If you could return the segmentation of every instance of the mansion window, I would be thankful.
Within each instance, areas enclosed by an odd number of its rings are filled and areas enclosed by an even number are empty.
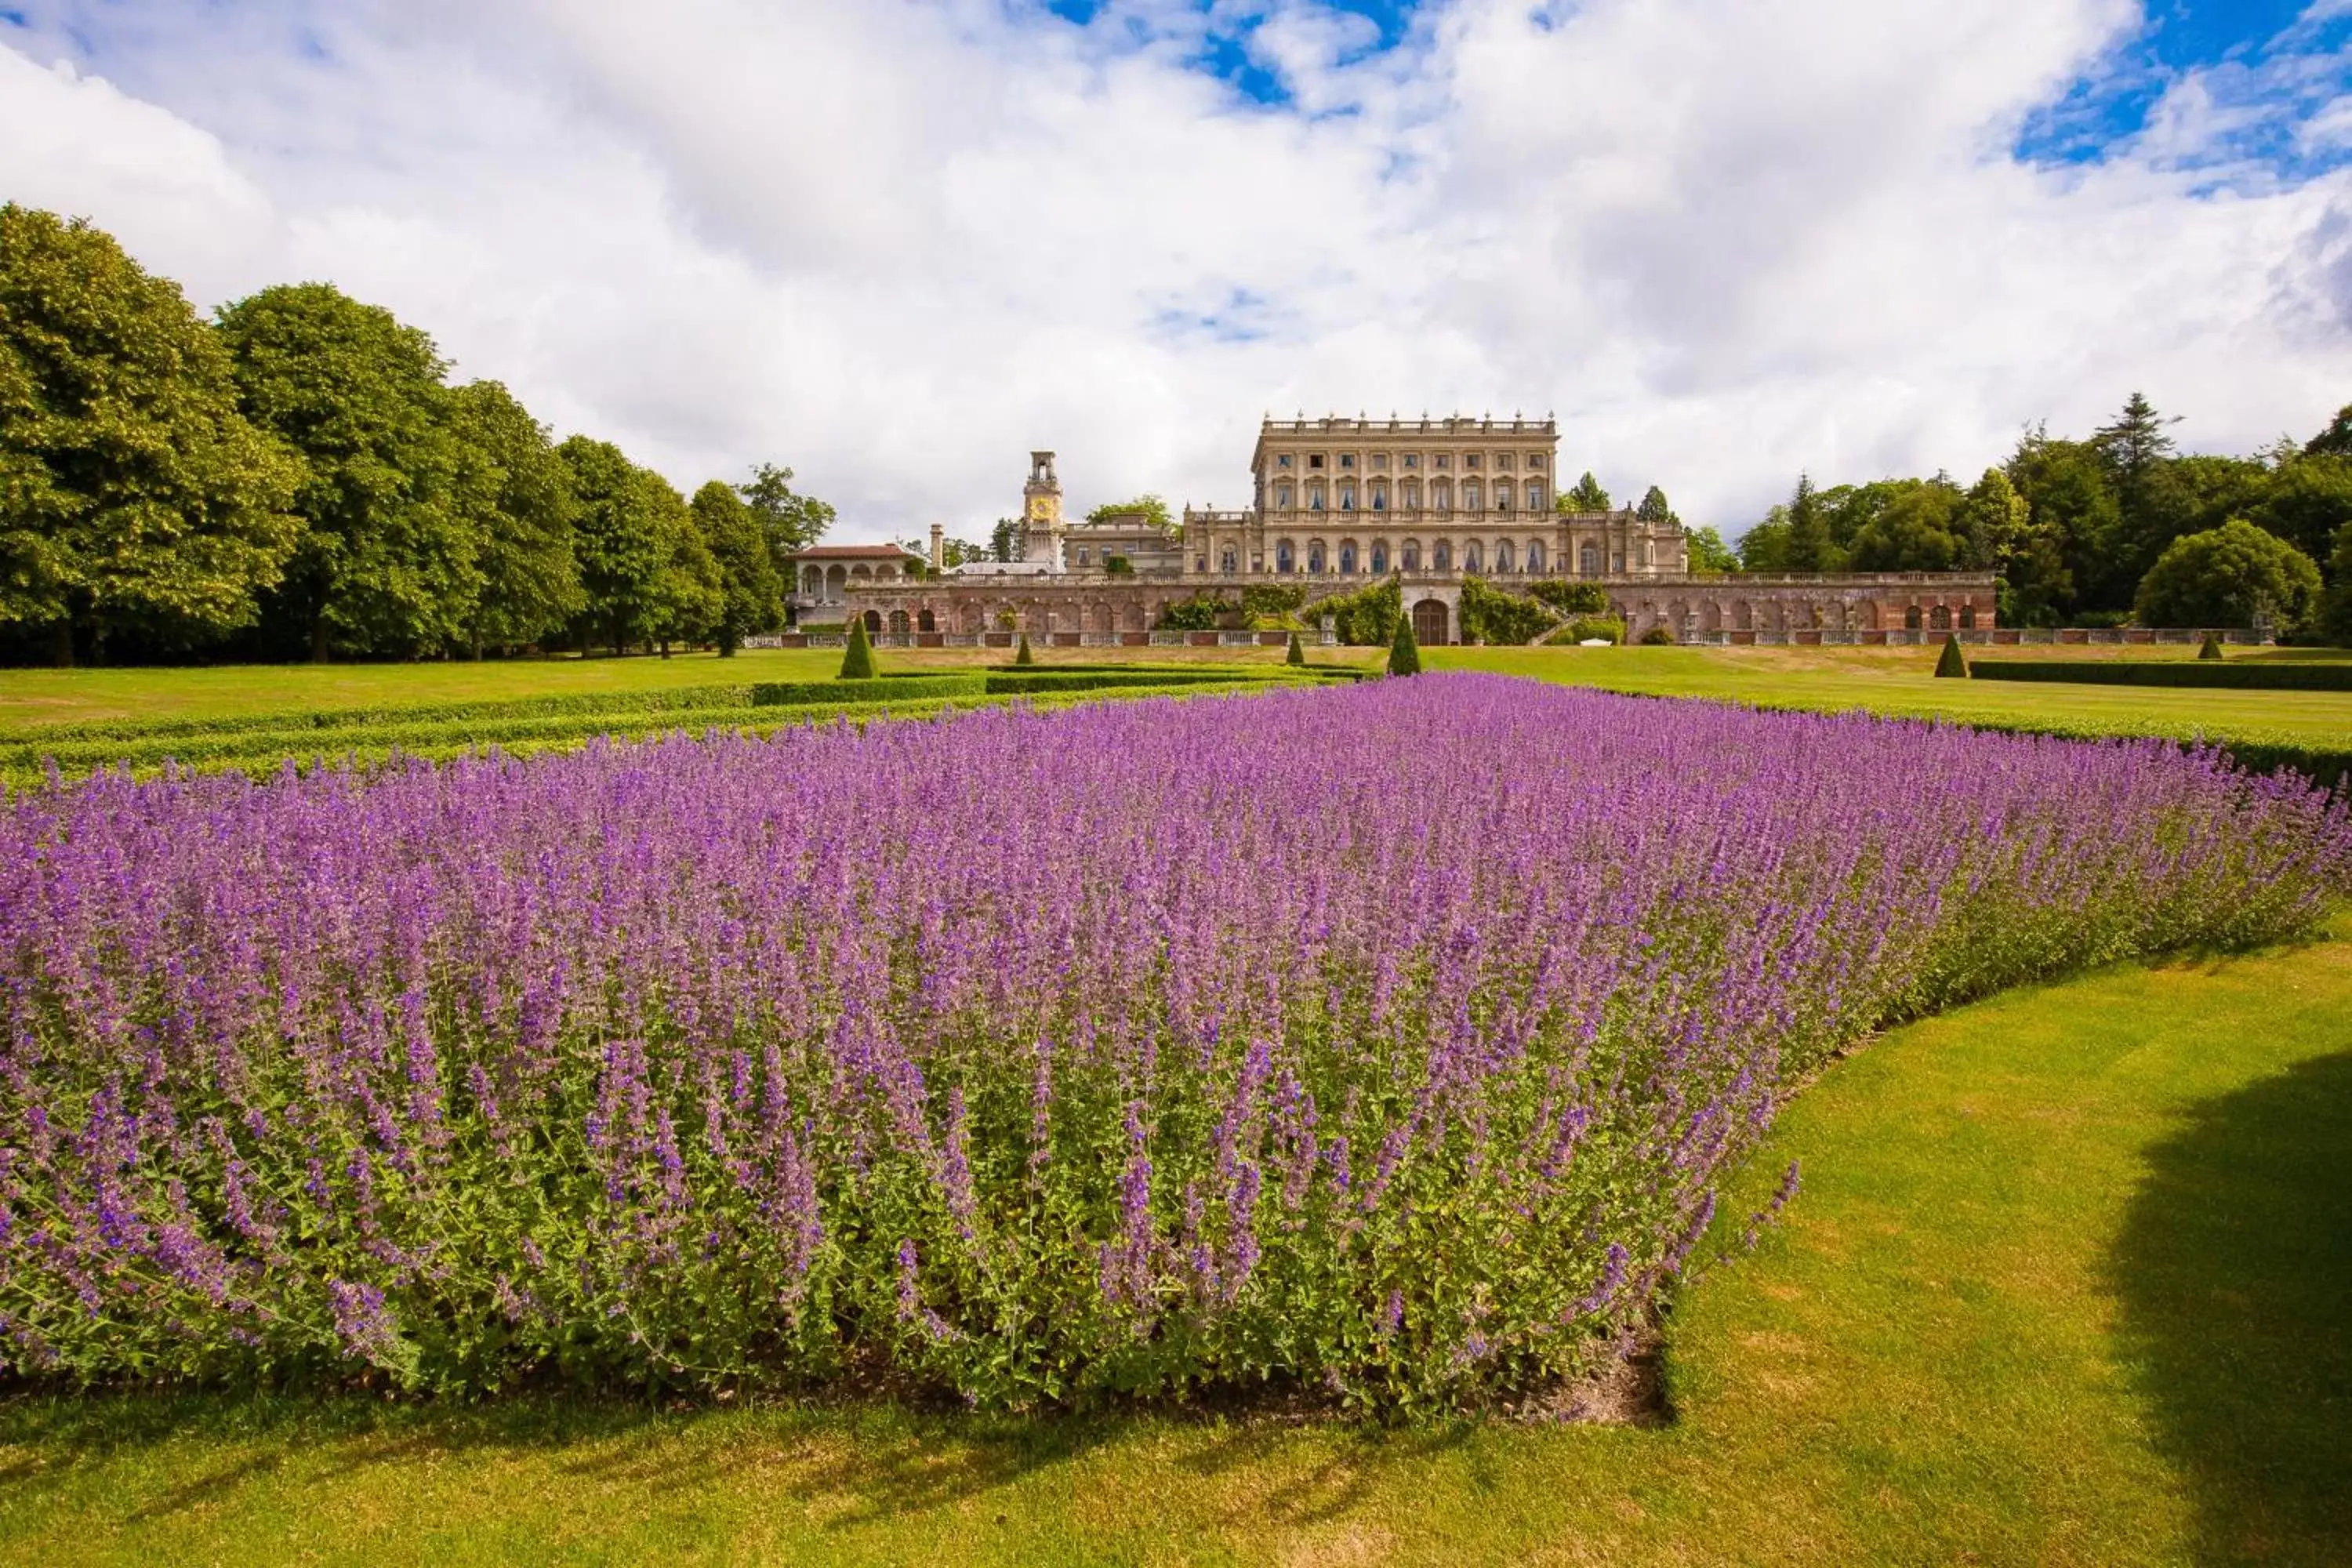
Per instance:
[[[1370,571],[1376,574],[1384,574],[1388,570],[1388,552],[1385,542],[1376,541],[1370,548]]]
[[[1481,464],[1479,455],[1472,453],[1464,455],[1463,461],[1463,467],[1466,469],[1477,469]]]
[[[1324,491],[1320,484],[1309,486],[1308,492],[1308,509],[1315,510],[1324,510],[1325,502]]]
[[[1378,511],[1386,510],[1387,494],[1385,481],[1375,480],[1370,488],[1370,506],[1372,510]]]
[[[1400,505],[1407,510],[1418,510],[1421,499],[1420,486],[1417,480],[1408,479],[1402,484],[1400,490]]]
[[[1499,511],[1509,511],[1512,492],[1511,486],[1507,480],[1498,480],[1494,490],[1495,509]]]
[[[1433,482],[1431,489],[1431,499],[1433,509],[1441,511],[1450,510],[1451,503],[1450,487],[1447,481],[1440,479]]]
[[[1612,557],[1612,571],[1618,574],[1622,574],[1626,570],[1625,563],[1625,555],[1622,552],[1615,552]]]
[[[1463,568],[1465,573],[1475,573],[1481,570],[1482,555],[1477,541],[1471,541],[1465,544],[1463,553]]]
[[[1496,570],[1499,573],[1507,573],[1512,571],[1513,553],[1511,543],[1507,541],[1497,542],[1496,555]]]
[[[1512,459],[1510,455],[1507,453],[1496,455],[1493,466],[1497,470],[1509,470],[1512,467]]]
[[[1578,574],[1586,576],[1596,576],[1601,574],[1601,552],[1597,546],[1587,542],[1580,548],[1578,558]]]
[[[1322,574],[1326,568],[1325,547],[1319,540],[1309,543],[1307,554],[1307,570],[1313,574]]]
[[[1433,549],[1433,566],[1434,570],[1443,572],[1450,569],[1452,557],[1451,547],[1448,542],[1441,540],[1435,542]]]
[[[1527,468],[1531,471],[1540,471],[1544,465],[1544,459],[1540,455],[1529,456],[1527,461]]]
[[[1237,569],[1236,551],[1229,547],[1221,552],[1220,562],[1221,569],[1224,574],[1231,574],[1235,573]]]
[[[1402,570],[1409,572],[1418,571],[1420,563],[1420,552],[1418,542],[1409,540],[1402,546],[1401,563]]]
[[[1387,471],[1389,465],[1389,459],[1387,454],[1374,454],[1370,459],[1370,468],[1376,471]]]
[[[1290,468],[1293,464],[1292,455],[1285,453],[1278,456],[1276,459],[1276,466],[1281,468]]]
[[[1077,559],[1080,565],[1086,565],[1089,563],[1089,552],[1087,548],[1082,546],[1078,552]]]
[[[1343,575],[1352,574],[1356,571],[1357,551],[1355,543],[1351,541],[1344,542],[1340,545],[1339,552],[1339,569]]]
[[[1541,542],[1530,540],[1528,543],[1526,552],[1526,568],[1529,574],[1539,574],[1543,571],[1546,557],[1544,546]]]
[[[1418,454],[1406,454],[1402,458],[1402,468],[1408,469],[1417,468],[1418,465]]]
[[[1529,510],[1541,510],[1543,504],[1543,487],[1539,480],[1529,480],[1526,485],[1527,505]]]
[[[1355,466],[1355,459],[1353,454],[1344,454],[1339,457],[1339,467],[1342,469],[1352,469]]]
[[[1286,484],[1277,488],[1276,494],[1276,504],[1279,509],[1287,510],[1291,508],[1293,500],[1291,488]]]
[[[1356,504],[1356,490],[1353,483],[1343,483],[1339,488],[1339,509],[1344,511],[1353,511]]]
[[[1319,454],[1309,455],[1308,461],[1308,467],[1313,469],[1319,469],[1325,468],[1325,459],[1323,455]]]
[[[1475,480],[1465,480],[1461,490],[1463,507],[1466,510],[1474,511],[1481,510],[1482,494],[1478,482]]]
[[[1278,542],[1276,549],[1276,568],[1279,573],[1287,574],[1293,571],[1295,559],[1293,543],[1287,540]]]
[[[1448,454],[1438,454],[1433,457],[1433,467],[1439,469],[1446,469],[1449,466],[1450,458]]]

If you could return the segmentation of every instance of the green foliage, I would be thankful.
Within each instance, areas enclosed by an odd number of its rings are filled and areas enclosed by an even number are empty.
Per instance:
[[[849,623],[849,634],[847,646],[838,678],[845,680],[866,680],[875,679],[878,673],[863,616],[853,616]]]
[[[1642,646],[1655,647],[1671,646],[1675,644],[1675,638],[1670,627],[1662,623],[1652,626],[1643,633],[1637,642]]]
[[[1175,523],[1167,502],[1156,493],[1147,493],[1129,500],[1097,506],[1086,515],[1089,523],[1100,523],[1115,518],[1140,515],[1150,524],[1164,533],[1173,531]]]
[[[1776,569],[1792,573],[1819,573],[1841,570],[1844,564],[1831,532],[1829,514],[1807,474],[1801,474],[1787,510],[1787,533],[1782,564]]]
[[[2202,656],[2192,660],[1979,660],[1974,668],[1976,678],[2000,680],[2162,688],[2191,688],[2265,690],[2352,691],[2352,665],[2339,662],[2298,663],[2259,659],[2210,661]]]
[[[1112,575],[1130,576],[1134,574],[1134,565],[1125,555],[1106,555],[1103,565],[1106,573]]]
[[[2333,540],[2352,520],[2352,458],[2331,455],[2293,458],[2266,476],[2266,482],[2239,515],[2284,540],[2315,560],[2327,558]]]
[[[303,528],[290,511],[300,464],[240,414],[232,367],[223,345],[173,284],[144,272],[107,234],[88,225],[11,204],[0,206],[0,625],[46,636],[56,662],[72,663],[77,625],[101,656],[110,632],[131,626],[181,645],[211,639],[253,622],[259,595],[276,582]]]
[[[2200,660],[2210,661],[2221,660],[2225,656],[2219,633],[2208,630],[2202,638],[2198,656]]]
[[[1948,633],[1934,670],[1934,677],[1940,679],[1969,679],[1970,668],[1956,635]]]
[[[2298,626],[2309,614],[2321,594],[2321,577],[2315,563],[2293,545],[2242,520],[2232,520],[2219,529],[2186,536],[2168,546],[2140,584],[2135,605],[2137,620],[2147,626],[2248,626],[2265,610],[2283,631]]]
[[[2013,566],[2010,583],[2029,607],[2029,619],[2052,624],[2078,607],[2118,607],[2126,603],[2139,574],[2128,545],[2123,514],[2106,468],[2095,448],[2086,443],[2055,440],[2037,429],[2024,437],[2004,469],[2029,508],[2031,542],[2024,574]]]
[[[1386,664],[1386,673],[1392,677],[1419,675],[1422,671],[1422,658],[1409,616],[1400,615],[1397,618]]]
[[[1726,544],[1716,528],[1709,526],[1686,530],[1689,567],[1694,575],[1714,575],[1738,572],[1741,568],[1741,558],[1732,548]]]
[[[574,435],[556,448],[569,469],[577,506],[573,544],[584,595],[584,623],[601,633],[615,654],[647,632],[657,612],[660,576],[668,563],[657,494],[633,464],[614,445]]]
[[[1559,493],[1556,509],[1560,512],[1569,514],[1609,511],[1612,507],[1611,497],[1589,469],[1570,489]]]
[[[758,517],[732,487],[713,479],[699,489],[689,504],[699,533],[718,570],[720,585],[720,604],[716,637],[721,656],[733,656],[745,637],[780,626],[783,618],[783,582],[777,573],[768,537]]]
[[[1258,584],[1245,586],[1241,591],[1240,606],[1244,614],[1250,616],[1281,616],[1293,614],[1302,608],[1306,596],[1306,588],[1294,584]]]
[[[1634,510],[1636,518],[1648,522],[1672,522],[1677,521],[1662,489],[1655,485],[1651,485]]]
[[[406,656],[464,642],[481,581],[476,537],[455,504],[457,443],[451,431],[443,363],[429,336],[323,282],[271,287],[223,310],[218,330],[233,358],[243,412],[301,454],[307,469],[293,503],[307,526],[276,596],[287,617],[306,629],[310,657],[323,659],[331,651]]]
[[[1238,606],[1233,602],[1201,592],[1189,598],[1166,605],[1159,618],[1156,630],[1190,631],[1216,629],[1220,616],[1237,613]]]
[[[1025,667],[1034,666],[1036,662],[1028,638],[1024,631],[1020,637],[1015,657],[1013,661],[1016,665]]]
[[[1528,584],[1527,594],[1563,616],[1604,614],[1609,606],[1606,591],[1597,583],[1546,579]]]
[[[999,563],[1011,563],[1021,559],[1023,548],[1023,534],[1020,520],[1010,518],[999,519],[992,531],[990,551],[992,558]]]
[[[1559,624],[1560,616],[1540,601],[1494,588],[1478,576],[1465,576],[1459,605],[1464,641],[1492,645],[1527,644]]]
[[[1326,616],[1333,617],[1338,641],[1349,647],[1380,647],[1392,642],[1398,622],[1403,617],[1402,587],[1398,581],[1391,577],[1346,595],[1328,597],[1306,607],[1299,613],[1311,625]]]
[[[1846,554],[1850,569],[1864,572],[1951,572],[1966,559],[1965,521],[1968,500],[1955,485],[1941,479],[1898,481],[1885,488],[1887,493],[1871,519],[1854,532]]]
[[[2323,602],[2318,622],[2320,633],[2336,646],[2352,646],[2352,522],[2338,530],[2329,561],[2329,586]]]
[[[774,567],[780,574],[789,572],[788,557],[814,545],[835,521],[835,510],[830,504],[792,489],[793,468],[764,463],[755,466],[751,479],[736,488],[766,537]]]
[[[1592,641],[1621,645],[1625,641],[1625,622],[1615,616],[1601,615],[1575,616],[1541,639],[1546,646],[1575,646]]]
[[[1306,659],[1302,642],[1298,633],[1294,629],[1289,634],[1286,644],[1285,663],[1293,667],[1305,666]]]
[[[585,606],[571,536],[576,507],[568,468],[556,453],[546,431],[500,384],[478,380],[450,394],[450,426],[457,450],[452,505],[474,538],[479,588],[468,608],[465,639],[473,657],[479,658],[487,645],[505,648],[531,644],[559,630]]]

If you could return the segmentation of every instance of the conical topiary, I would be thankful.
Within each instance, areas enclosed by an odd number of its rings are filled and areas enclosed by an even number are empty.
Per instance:
[[[2197,657],[2200,660],[2219,660],[2225,658],[2220,636],[2217,632],[2208,630],[2203,638]]]
[[[1412,631],[1410,616],[1400,616],[1389,656],[1386,672],[1391,676],[1404,676],[1416,675],[1422,672],[1420,651]]]
[[[1302,642],[1297,630],[1293,628],[1288,635],[1285,662],[1291,666],[1303,666],[1306,662]]]
[[[1936,678],[1969,678],[1969,670],[1956,635],[1948,632],[1934,672]]]
[[[1035,661],[1028,638],[1024,631],[1020,636],[1013,663],[1017,666],[1034,666]]]
[[[843,679],[864,679],[876,678],[877,673],[872,649],[863,617],[856,617],[851,620],[848,644],[839,676]]]

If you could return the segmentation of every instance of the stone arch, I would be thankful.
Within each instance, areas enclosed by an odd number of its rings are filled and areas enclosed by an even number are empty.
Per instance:
[[[1359,560],[1358,545],[1355,540],[1349,538],[1339,542],[1337,555],[1337,570],[1343,574],[1353,574],[1357,570]]]
[[[1295,570],[1297,552],[1293,540],[1283,538],[1276,542],[1276,572],[1287,574]]]
[[[1428,597],[1416,602],[1411,610],[1415,641],[1426,646],[1442,646],[1450,642],[1450,610],[1443,599]]]
[[[1465,542],[1462,559],[1462,569],[1466,573],[1479,573],[1482,568],[1483,556],[1479,542],[1474,539]]]
[[[919,611],[917,618],[916,628],[920,633],[932,633],[939,630],[938,619],[934,610],[927,605]]]
[[[837,563],[825,570],[824,598],[826,602],[839,603],[845,595],[848,575],[845,568]]]
[[[883,628],[882,617],[877,610],[868,609],[861,616],[869,637],[878,636]]]
[[[1421,544],[1417,538],[1406,538],[1401,546],[1399,558],[1401,569],[1406,572],[1415,572],[1420,570],[1422,554]]]
[[[908,613],[903,608],[894,608],[887,615],[887,634],[894,638],[904,638],[909,636],[912,628]]]
[[[1319,539],[1311,539],[1307,547],[1307,571],[1311,574],[1322,574],[1327,568],[1328,560],[1325,542]]]
[[[1513,572],[1515,556],[1512,542],[1507,538],[1496,541],[1494,550],[1495,569],[1498,574]]]
[[[1905,613],[1905,629],[1916,631],[1922,626],[1922,614],[1920,606],[1915,603],[1907,606]]]
[[[1391,557],[1388,542],[1385,539],[1376,539],[1370,547],[1369,568],[1373,574],[1385,574],[1390,570]]]
[[[1547,556],[1546,547],[1540,539],[1531,539],[1526,542],[1525,552],[1526,571],[1532,575],[1540,575],[1545,571]]]
[[[1433,544],[1431,561],[1433,570],[1440,572],[1451,571],[1452,567],[1452,546],[1449,541],[1441,538]]]
[[[1940,602],[1932,606],[1929,612],[1929,625],[1931,629],[1937,631],[1948,631],[1951,625],[1951,614],[1948,606]]]

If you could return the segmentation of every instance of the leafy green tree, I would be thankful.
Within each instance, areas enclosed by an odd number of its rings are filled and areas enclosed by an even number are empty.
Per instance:
[[[869,679],[877,678],[877,666],[864,620],[862,616],[852,616],[847,645],[838,679]]]
[[[1968,679],[1970,671],[1956,635],[1948,633],[1934,672],[1934,677],[1950,679]]]
[[[1672,510],[1662,489],[1654,484],[1648,488],[1635,509],[1635,516],[1643,521],[1652,522],[1670,522],[1678,521]]]
[[[1818,573],[1839,570],[1843,564],[1831,532],[1828,511],[1807,474],[1801,474],[1787,510],[1786,572]]]
[[[1849,563],[1854,570],[1869,572],[1942,572],[1953,570],[1961,561],[1965,549],[1958,531],[1966,498],[1950,481],[1940,479],[1928,481],[1902,481],[1875,517],[1853,538]]]
[[[2313,437],[2303,448],[2305,455],[2352,458],[2352,405],[2347,405],[2338,411],[2327,427]]]
[[[1786,505],[1774,505],[1762,521],[1750,526],[1741,538],[1737,548],[1742,570],[1748,573],[1780,573],[1790,571],[1790,512]]]
[[[793,490],[791,482],[794,477],[793,468],[764,463],[755,466],[751,480],[736,488],[757,519],[768,543],[774,570],[787,581],[791,572],[790,557],[814,545],[836,520],[835,508],[820,500]]]
[[[1129,500],[1098,506],[1086,515],[1089,523],[1100,523],[1116,517],[1140,514],[1153,526],[1164,532],[1171,531],[1175,525],[1167,502],[1156,493],[1147,493]]]
[[[2053,439],[2038,427],[2024,436],[2004,468],[2012,484],[2028,503],[2032,531],[2048,541],[2050,547],[2034,567],[2037,595],[2049,595],[2055,612],[2063,615],[2078,609],[2120,609],[2127,604],[2136,580],[2121,510],[2105,463],[2090,444]],[[2067,592],[2056,594],[2062,580]]]
[[[720,634],[727,605],[726,583],[720,567],[687,500],[658,473],[639,467],[635,481],[644,491],[646,510],[655,524],[660,563],[654,583],[647,630],[663,658],[670,657],[673,644],[715,640]]]
[[[2250,458],[2194,454],[2174,458],[2168,465],[2171,479],[2183,493],[2188,512],[2187,524],[2181,531],[2200,531],[2217,527],[2233,516],[2254,517],[2268,493],[2273,480],[2272,465]],[[2300,448],[2289,445],[2288,457],[2300,458]]]
[[[1604,512],[1611,510],[1611,497],[1589,469],[1570,490],[1559,494],[1557,510],[1563,513]]]
[[[2201,661],[2218,661],[2225,658],[2219,631],[2208,630],[2201,638],[2198,658]]]
[[[2347,523],[2352,523],[2352,458],[2325,454],[2294,458],[2282,464],[2269,478],[2269,484],[2243,513],[2249,521],[2291,543],[2314,559],[2326,559],[2333,539]]]
[[[1024,631],[1020,636],[1013,663],[1017,666],[1034,666],[1036,662],[1029,641]]]
[[[1409,616],[1399,616],[1386,666],[1386,673],[1391,676],[1412,676],[1422,673],[1421,655]]]
[[[2121,546],[2126,559],[2116,563],[2128,575],[2137,577],[2171,541],[2195,528],[2195,498],[2173,470],[2175,446],[2166,430],[2179,419],[2160,416],[2141,392],[2134,391],[2115,421],[2095,431],[2089,444],[2107,468],[2121,519]]]
[[[657,610],[658,579],[669,561],[656,493],[642,482],[638,469],[614,445],[574,435],[556,448],[568,468],[577,506],[572,542],[584,596],[582,641],[600,633],[615,655],[651,631]]]
[[[411,655],[464,641],[481,583],[475,534],[454,503],[457,443],[450,429],[444,363],[425,332],[402,324],[388,310],[356,301],[327,283],[273,286],[222,310],[218,330],[233,358],[243,413],[300,453],[308,468],[293,503],[307,526],[276,596],[283,613],[306,632],[310,658],[320,661],[336,651]]]
[[[2242,520],[2231,520],[2219,529],[2185,536],[2169,545],[2139,585],[2134,611],[2141,624],[2155,626],[2250,626],[2259,613],[2267,612],[2283,631],[2295,627],[2307,616],[2322,593],[2317,565],[2295,547]]]
[[[2331,586],[2327,589],[2319,616],[2319,630],[2332,644],[2352,647],[2352,524],[2347,524],[2336,533],[2328,564]]]
[[[1999,468],[1988,468],[1968,492],[1953,525],[1960,542],[1962,564],[1973,570],[2004,571],[2024,549],[2032,521],[2031,509],[2004,473]]]
[[[1735,573],[1742,568],[1739,555],[1724,542],[1716,528],[1708,526],[1685,530],[1690,570],[1696,574],[1711,574]]]
[[[1022,556],[1024,542],[1021,524],[1018,519],[1005,518],[998,520],[991,533],[990,556],[997,563],[1007,563],[1018,561]]]
[[[721,657],[733,657],[745,637],[782,624],[783,589],[761,523],[733,487],[714,479],[700,487],[689,504],[701,536],[717,565],[722,589],[716,638]]]
[[[1286,649],[1286,664],[1292,667],[1302,666],[1307,663],[1301,640],[1298,632],[1294,629],[1288,635]]]
[[[229,356],[174,284],[144,272],[102,229],[12,204],[0,206],[0,625],[46,639],[54,662],[72,664],[77,626],[100,658],[113,630],[132,626],[167,641],[201,641],[251,623],[259,595],[276,582],[302,530],[289,510],[300,464],[240,414]]]
[[[499,383],[477,380],[449,394],[449,420],[457,448],[452,502],[457,516],[472,533],[479,585],[467,614],[466,639],[472,657],[479,659],[487,645],[506,648],[530,644],[562,628],[585,605],[572,545],[575,504],[569,470],[542,426]]]

